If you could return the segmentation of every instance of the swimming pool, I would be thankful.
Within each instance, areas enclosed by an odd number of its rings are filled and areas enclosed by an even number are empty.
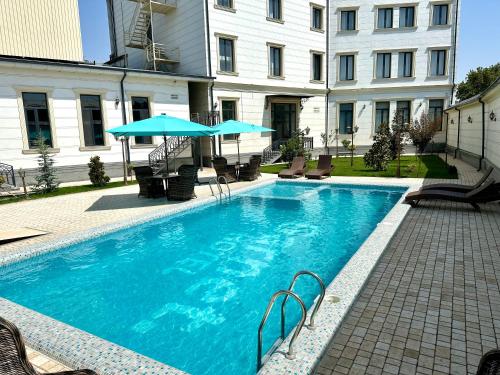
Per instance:
[[[0,269],[0,295],[13,301],[160,361],[194,374],[250,374],[255,372],[255,360],[257,328],[271,293],[288,286],[291,278],[298,270],[309,269],[319,274],[326,283],[330,282],[399,199],[405,189],[279,182],[246,192],[223,204],[213,204],[122,230],[64,248],[54,253],[25,261]],[[318,292],[316,284],[303,279],[296,288],[309,306]],[[267,347],[274,340],[278,331],[278,315],[272,315],[265,333]],[[289,308],[288,331],[297,323],[297,311],[291,302]]]

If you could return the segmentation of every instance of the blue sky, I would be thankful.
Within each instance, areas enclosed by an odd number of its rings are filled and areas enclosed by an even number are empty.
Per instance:
[[[461,32],[459,40],[459,51],[457,73],[457,81],[463,80],[468,71],[479,66],[488,66],[500,61],[500,50],[499,46],[500,34],[500,26],[498,18],[500,11],[500,0],[462,0],[461,23]],[[110,51],[106,4],[106,0],[79,0],[84,52],[85,59],[102,63],[108,59]]]

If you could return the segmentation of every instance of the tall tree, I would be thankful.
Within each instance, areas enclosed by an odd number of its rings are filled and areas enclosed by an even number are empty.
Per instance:
[[[457,99],[461,101],[467,99],[476,95],[480,93],[489,87],[494,81],[500,77],[500,62],[489,67],[484,68],[479,66],[476,70],[471,70],[467,75],[465,81],[461,82],[457,87]]]

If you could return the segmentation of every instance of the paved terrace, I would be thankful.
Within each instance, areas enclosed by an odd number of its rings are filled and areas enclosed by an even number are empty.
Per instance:
[[[500,204],[482,205],[482,213],[474,212],[469,206],[459,203],[431,203],[422,203],[417,209],[411,209],[347,316],[341,325],[316,369],[316,375],[348,374],[475,374],[481,355],[500,346]],[[471,184],[481,176],[471,167],[457,160],[461,180]]]

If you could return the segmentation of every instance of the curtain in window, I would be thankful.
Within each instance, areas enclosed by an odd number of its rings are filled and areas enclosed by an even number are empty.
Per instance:
[[[354,103],[341,103],[339,106],[339,132],[342,134],[350,134],[353,129],[353,113]]]
[[[234,65],[233,58],[234,54],[233,49],[233,40],[229,39],[219,38],[219,69],[224,72],[234,72]]]
[[[413,53],[411,52],[400,52],[399,55],[398,72],[398,76],[401,77],[411,77],[413,68],[412,66],[413,62]]]
[[[341,14],[341,30],[347,31],[350,30],[355,30],[356,27],[355,22],[355,11],[342,11]]]
[[[401,7],[399,13],[399,26],[402,27],[413,27],[414,25],[414,12],[415,8],[413,7]]]
[[[277,47],[270,47],[270,73],[272,76],[279,77],[282,75],[281,68],[281,48]]]
[[[448,23],[448,4],[440,4],[438,5],[434,5],[433,8],[433,25],[447,25]]]
[[[436,76],[438,76],[445,75],[446,71],[446,51],[444,50],[433,50],[431,53],[431,75]]]
[[[322,9],[313,7],[313,11],[312,9],[313,15],[313,24],[312,26],[313,28],[321,30],[322,28]]]
[[[268,0],[269,2],[269,16],[270,18],[280,20],[281,18],[281,0]]]
[[[393,26],[393,9],[391,8],[382,8],[378,9],[378,22],[377,27],[380,29],[388,28],[392,28]]]
[[[353,80],[354,78],[354,55],[342,55],[344,56],[340,56],[340,80]]]
[[[391,54],[389,53],[378,53],[377,56],[377,62],[376,77],[379,78],[390,78],[391,76]]]

